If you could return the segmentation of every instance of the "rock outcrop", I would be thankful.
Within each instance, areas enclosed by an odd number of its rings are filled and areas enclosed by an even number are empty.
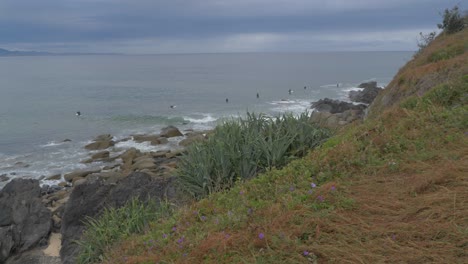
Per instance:
[[[350,91],[349,93],[349,97],[351,101],[356,102],[360,102],[368,104],[372,103],[372,101],[376,98],[379,93],[383,89],[379,87],[377,87],[377,83],[374,81],[371,82],[363,83],[358,86],[360,88],[365,88],[361,91]]]
[[[0,192],[0,263],[2,263],[13,253],[21,253],[37,245],[41,245],[47,242],[47,238],[50,232],[52,226],[51,213],[41,202],[41,190],[38,180],[26,179],[14,179],[3,188]]]
[[[315,109],[311,116],[311,121],[320,125],[330,128],[334,129],[352,122],[359,119],[363,118],[365,112],[366,106],[362,104],[356,105],[355,104],[342,101],[325,98],[313,103],[311,107]]]
[[[112,139],[114,138],[109,134],[103,134],[105,135],[100,135],[93,140],[95,141],[85,146],[85,149],[90,150],[101,150],[106,149],[110,147],[115,145],[115,143]]]
[[[109,183],[100,178],[89,180],[75,187],[72,192],[63,214],[61,226],[62,240],[62,246],[60,254],[62,258],[63,263],[73,263],[79,249],[73,241],[80,238],[84,229],[83,221],[88,217],[97,217],[105,207],[120,207],[133,198],[137,198],[143,201],[150,199],[163,199],[167,198],[172,199],[175,195],[175,191],[173,182],[173,178],[165,179],[156,179],[145,173],[133,173],[128,176],[122,178],[115,183]]]
[[[332,114],[338,113],[342,113],[348,110],[358,110],[363,111],[366,107],[367,106],[361,104],[357,105],[350,103],[338,100],[328,99],[330,98],[326,98],[324,99],[320,99],[319,101],[312,103],[312,108],[319,112],[328,112]]]
[[[162,129],[160,135],[163,137],[169,138],[172,137],[183,136],[183,134],[174,126],[169,126]]]

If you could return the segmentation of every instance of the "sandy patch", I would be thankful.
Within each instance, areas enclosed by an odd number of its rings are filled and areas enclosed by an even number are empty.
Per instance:
[[[49,244],[47,248],[43,250],[43,253],[47,256],[58,257],[60,256],[61,242],[62,235],[59,233],[51,233],[50,237],[49,238]]]

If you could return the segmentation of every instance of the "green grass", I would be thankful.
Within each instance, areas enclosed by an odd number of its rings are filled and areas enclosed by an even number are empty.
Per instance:
[[[178,173],[180,185],[185,192],[198,199],[205,197],[210,194],[230,188],[239,179],[243,180],[252,178],[260,172],[282,167],[294,158],[301,157],[328,138],[331,134],[329,130],[321,128],[310,122],[308,112],[297,117],[287,114],[276,117],[270,117],[248,113],[246,118],[228,121],[218,126],[206,142],[202,142],[189,147],[186,154],[180,160]]]
[[[105,209],[100,217],[96,219],[90,218],[86,218],[86,230],[83,235],[81,240],[77,242],[80,248],[80,253],[77,259],[77,263],[92,263],[102,261],[104,251],[110,247],[115,242],[127,238],[132,234],[138,233],[142,233],[147,226],[149,222],[154,221],[160,218],[167,217],[170,213],[170,207],[165,203],[156,203],[154,200],[146,203],[141,202],[137,199],[132,199],[122,207]]]

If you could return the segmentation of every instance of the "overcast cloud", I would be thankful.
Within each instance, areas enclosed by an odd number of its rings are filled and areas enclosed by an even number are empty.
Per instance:
[[[274,51],[291,52],[354,50],[414,50],[419,32],[436,31],[436,25],[441,19],[439,13],[446,8],[450,8],[461,1],[443,0],[245,0],[0,0],[0,48],[57,52],[120,52],[133,54],[158,53],[251,52],[270,52]]]

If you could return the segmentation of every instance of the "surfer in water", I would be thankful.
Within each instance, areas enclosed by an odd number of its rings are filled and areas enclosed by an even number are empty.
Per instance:
[[[77,111],[76,114],[76,116],[79,116],[77,117],[81,116],[81,112],[79,111]]]
[[[225,103],[229,103],[229,99],[227,97],[225,101],[227,102]]]
[[[293,90],[291,89],[288,90],[289,95],[291,95],[293,92]]]
[[[260,98],[258,91],[256,95],[257,99],[259,99],[259,96]]]
[[[172,109],[176,108],[176,105],[170,105],[171,110]]]

